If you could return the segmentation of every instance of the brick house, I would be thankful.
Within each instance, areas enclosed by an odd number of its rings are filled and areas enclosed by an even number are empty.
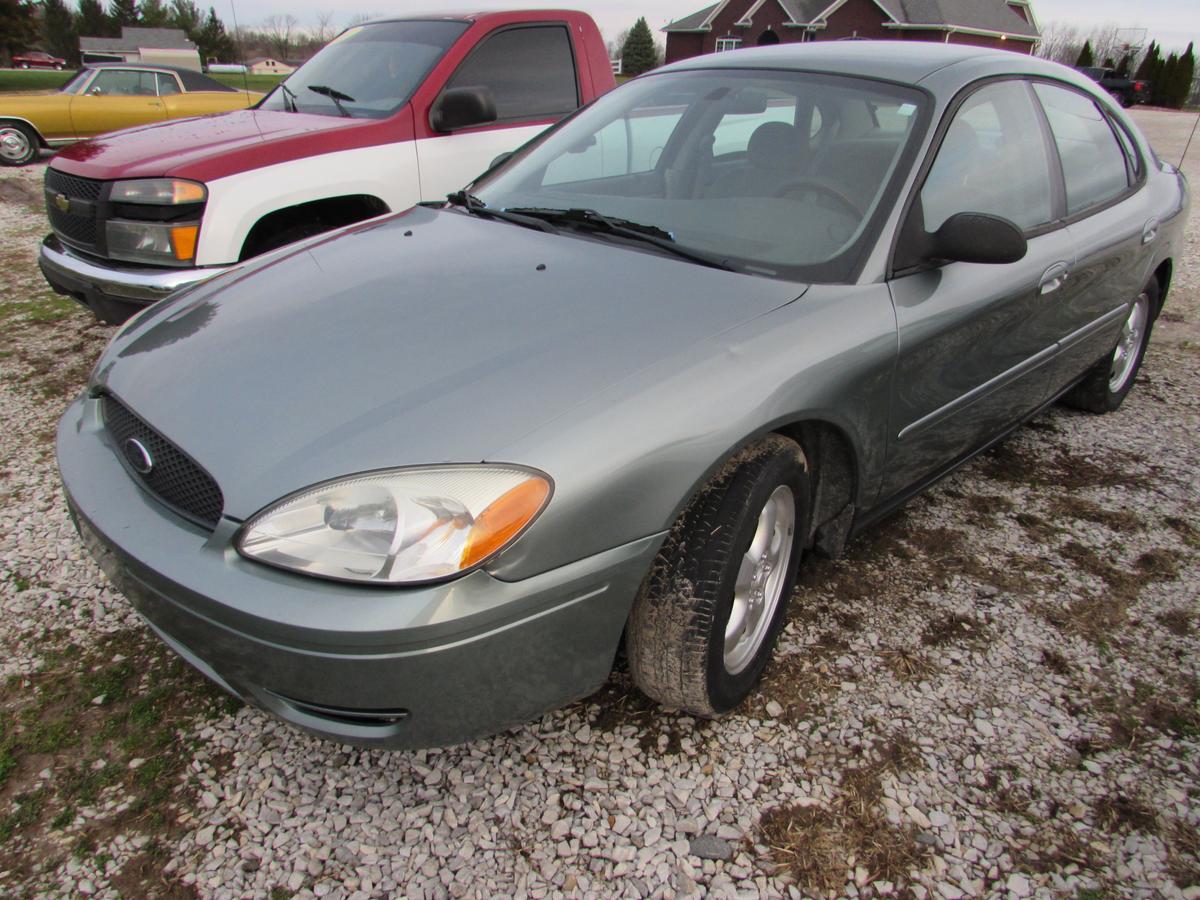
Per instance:
[[[1041,34],[1028,0],[724,0],[665,26],[667,63],[706,53],[780,43],[848,39],[894,39],[938,41],[1008,49],[1031,54]]]

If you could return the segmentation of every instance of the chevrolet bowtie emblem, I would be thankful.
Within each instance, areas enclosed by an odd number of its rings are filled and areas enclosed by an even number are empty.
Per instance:
[[[65,194],[59,193],[54,198],[55,206],[64,213],[69,212],[70,206],[70,200]]]

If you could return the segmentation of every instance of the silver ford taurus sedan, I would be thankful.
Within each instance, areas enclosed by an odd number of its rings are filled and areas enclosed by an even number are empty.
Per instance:
[[[110,576],[167,644],[225,689],[309,732],[360,746],[412,747],[452,743],[527,720],[603,685],[623,642],[635,683],[664,705],[712,717],[736,708],[766,667],[805,553],[839,554],[847,539],[1057,399],[1100,414],[1117,408],[1131,389],[1183,244],[1188,188],[1119,108],[1085,76],[1023,55],[912,41],[783,46],[701,57],[632,81],[550,131],[439,208],[422,208],[310,240],[182,293],[142,314],[117,335],[59,426],[58,464],[81,533]],[[487,111],[483,88],[458,99]]]

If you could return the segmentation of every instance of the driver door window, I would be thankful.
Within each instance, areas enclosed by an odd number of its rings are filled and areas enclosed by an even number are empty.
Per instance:
[[[988,85],[971,95],[957,113],[943,139],[920,195],[926,231],[933,233],[951,216],[960,212],[979,212],[1004,217],[1025,231],[1050,222],[1053,217],[1053,189],[1046,146],[1037,114],[1024,83],[1012,81]]]
[[[155,73],[130,70],[108,70],[99,72],[87,92],[104,96],[157,96],[158,92],[155,80]]]

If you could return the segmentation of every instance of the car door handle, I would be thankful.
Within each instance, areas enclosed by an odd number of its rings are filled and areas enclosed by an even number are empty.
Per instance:
[[[1143,227],[1142,238],[1142,245],[1148,244],[1154,240],[1158,234],[1159,224],[1158,220],[1151,220]]]
[[[1069,276],[1069,267],[1067,263],[1056,263],[1046,270],[1039,283],[1039,295],[1046,295],[1058,290],[1065,283]]]

